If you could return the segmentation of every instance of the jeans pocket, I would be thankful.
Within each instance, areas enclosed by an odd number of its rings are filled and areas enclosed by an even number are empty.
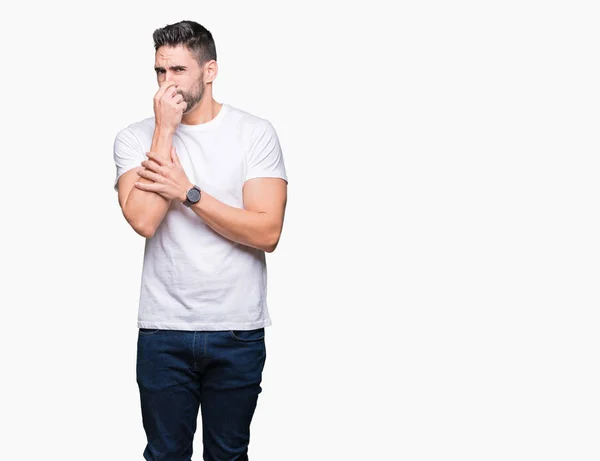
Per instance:
[[[250,330],[229,330],[230,336],[235,340],[239,342],[250,343],[263,341],[265,336],[265,331],[264,327],[256,329]]]
[[[159,329],[157,328],[139,328],[138,331],[139,331],[139,335],[144,336],[151,335],[159,331]]]

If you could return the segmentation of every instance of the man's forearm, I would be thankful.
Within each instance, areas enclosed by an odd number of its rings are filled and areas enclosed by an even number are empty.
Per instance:
[[[169,161],[171,157],[171,150],[173,143],[173,138],[174,134],[171,130],[165,129],[160,129],[159,127],[155,127],[150,151],[157,153],[161,157]]]
[[[152,236],[164,218],[169,207],[170,201],[159,194],[151,191],[144,191],[132,186],[125,204],[125,214],[129,222],[135,222],[137,227],[144,230],[143,232],[148,238]],[[161,158],[170,159],[170,153],[172,146],[173,133],[169,131],[165,131],[155,128],[150,151],[158,154]],[[154,183],[150,179],[138,177],[137,181],[144,183]]]
[[[268,252],[272,252],[276,247],[281,229],[277,225],[266,213],[247,210],[230,206],[218,200],[202,190],[201,200],[190,208],[211,228],[229,240]]]

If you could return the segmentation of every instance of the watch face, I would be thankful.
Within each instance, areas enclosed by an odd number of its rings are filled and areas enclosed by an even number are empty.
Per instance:
[[[187,197],[190,202],[197,202],[200,198],[200,191],[194,188],[191,188],[187,193]]]

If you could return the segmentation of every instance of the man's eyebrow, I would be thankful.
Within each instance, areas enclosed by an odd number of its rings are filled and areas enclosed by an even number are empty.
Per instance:
[[[188,68],[185,66],[170,66],[169,69],[172,70],[185,70]],[[159,71],[159,70],[163,71],[166,69],[163,67],[155,66],[155,71]]]

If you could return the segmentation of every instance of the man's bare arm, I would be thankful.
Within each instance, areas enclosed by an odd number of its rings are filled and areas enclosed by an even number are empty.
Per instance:
[[[147,238],[151,238],[162,221],[170,205],[170,201],[154,191],[144,191],[134,187],[134,182],[151,183],[155,182],[146,178],[139,178],[136,168],[122,175],[118,182],[119,203],[127,221],[137,233]],[[174,82],[165,81],[160,86],[154,97],[155,127],[150,151],[156,153],[161,160],[170,161],[174,133],[181,120],[182,114],[187,106],[181,95],[177,93],[177,89]]]
[[[137,168],[124,173],[119,179],[118,188],[119,202],[125,218],[135,231],[146,238],[151,238],[162,221],[170,205],[170,201],[155,192],[141,190],[134,187],[134,182],[153,183],[150,179],[138,177]],[[170,159],[173,133],[162,134],[157,127],[154,133],[151,150],[164,159]]]
[[[203,191],[199,201],[190,208],[214,230],[223,236],[233,241],[270,253],[274,251],[279,241],[282,229],[287,199],[287,182],[280,178],[256,178],[246,181],[243,187],[243,209],[230,206]]]

